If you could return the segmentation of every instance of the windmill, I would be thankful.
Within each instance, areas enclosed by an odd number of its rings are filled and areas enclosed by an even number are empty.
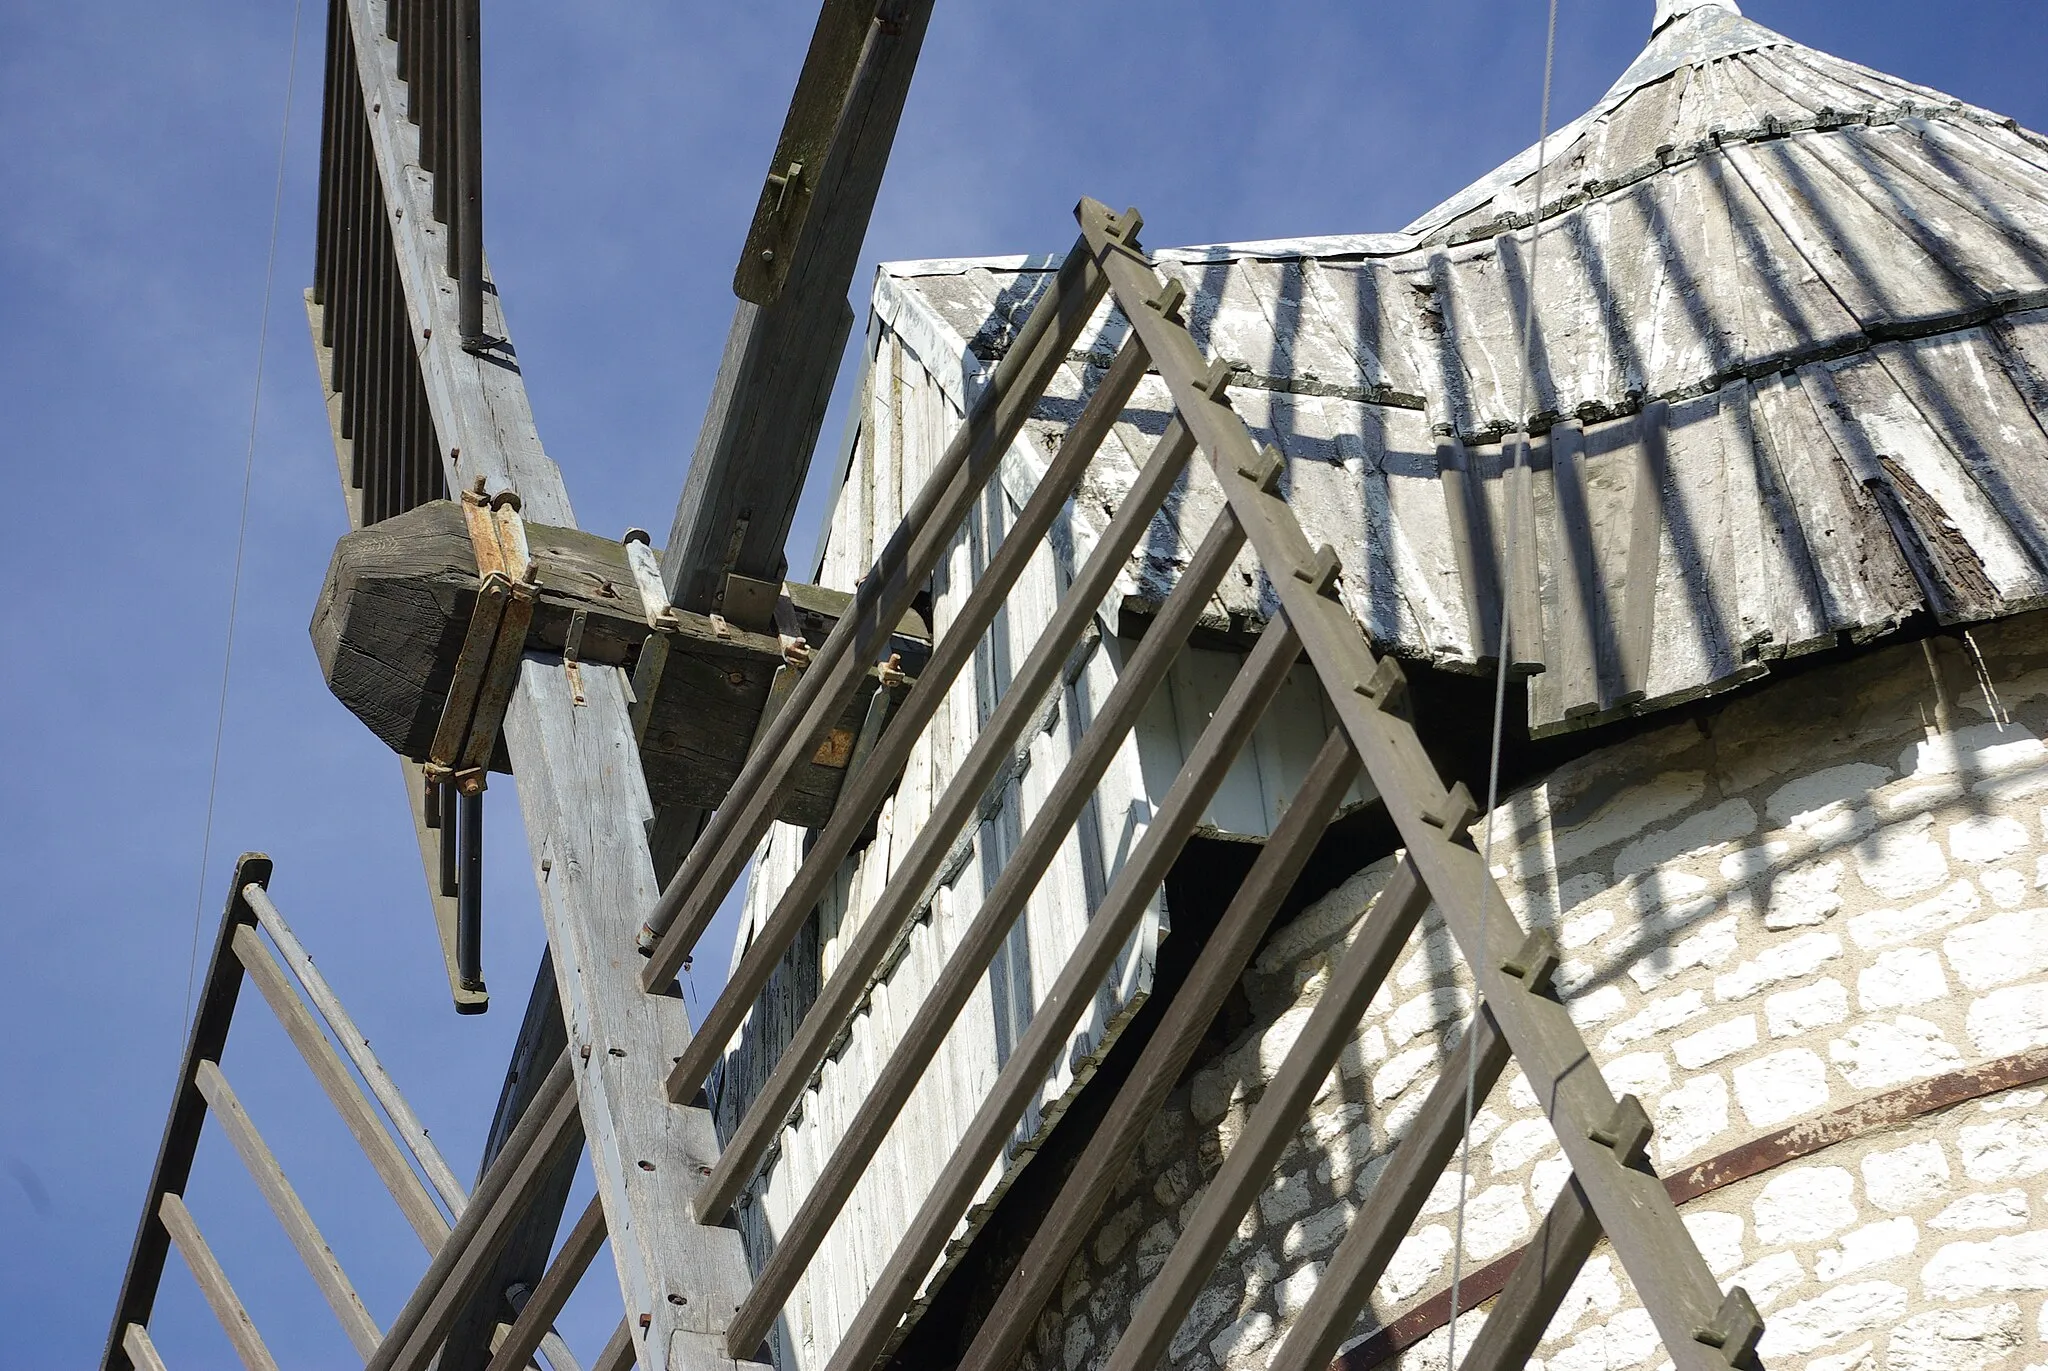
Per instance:
[[[1781,672],[1769,698],[1805,710],[1824,676],[1782,662],[1838,646],[1880,684],[1918,647],[1938,701],[1903,797],[1867,758],[1789,781],[1760,805],[1796,832],[1717,866],[1729,883],[1798,849],[1807,904],[1760,920],[1773,938],[1833,914],[1820,829],[1853,844],[1911,805],[1957,801],[1956,655],[1968,648],[1994,715],[1993,670],[1961,625],[2026,624],[2048,573],[2032,479],[1983,434],[2040,418],[2040,141],[1993,116],[1802,49],[1717,0],[1663,0],[1646,53],[1561,141],[1574,155],[1554,200],[1537,149],[1395,236],[1148,254],[1137,213],[1083,200],[1064,256],[905,272],[890,288],[892,393],[930,392],[924,448],[900,442],[840,591],[790,582],[780,553],[850,317],[844,297],[930,5],[826,5],[734,276],[740,307],[668,542],[584,533],[534,431],[481,243],[475,4],[340,0],[331,9],[318,276],[307,302],[355,528],[338,546],[313,630],[331,688],[402,759],[457,1009],[485,1006],[479,850],[489,775],[517,777],[549,943],[477,1187],[465,1194],[267,896],[267,859],[239,866],[105,1363],[159,1366],[146,1329],[157,1278],[175,1243],[252,1369],[269,1357],[179,1196],[204,1117],[218,1117],[371,1368],[568,1363],[548,1324],[609,1236],[626,1310],[600,1365],[1009,1365],[1063,1316],[1061,1280],[1092,1252],[1123,1293],[1058,1351],[1123,1370],[1262,1352],[1254,1300],[1206,1349],[1182,1342],[1259,1212],[1293,1214],[1276,1174],[1412,940],[1464,969],[1399,1009],[1442,1059],[1328,1230],[1273,1363],[1311,1371],[1345,1342],[1496,1081],[1520,1080],[1532,1130],[1560,1149],[1530,1242],[1473,1277],[1492,1304],[1465,1365],[1521,1365],[1604,1240],[1632,1282],[1652,1344],[1682,1368],[1755,1367],[1764,1321],[1679,1218],[1678,1203],[1838,1142],[2048,1076],[2048,1047],[1982,1015],[1988,1066],[1889,1091],[1665,1177],[1652,1152],[1678,1093],[1614,1091],[1595,1062],[1703,1010],[1675,994],[1589,1043],[1588,964],[1564,954],[1613,926],[1531,914],[1575,829],[1636,838],[1606,872],[1686,878],[1758,822],[1746,798],[1659,829],[1562,765],[1527,791],[1536,876],[1483,858],[1473,789],[1445,777],[1430,709],[1472,699],[1441,672],[1514,674],[1533,727],[1634,724]],[[1122,1177],[1340,813],[1371,804],[1393,834],[1372,891],[1330,911],[1347,934],[1291,1016],[1200,1193],[1181,1196],[1150,1267],[1105,1243]],[[432,1254],[425,1276],[388,1329],[370,1319],[228,1085],[219,1057],[245,975],[281,1018]],[[1027,925],[1149,702],[1203,641],[1226,659],[1160,775],[1127,782],[1148,816],[1090,883],[1028,1003],[944,1111],[920,1095],[1015,926]],[[1504,286],[1555,220],[1590,275],[1618,216],[1702,189],[1703,258],[1675,230],[1647,244],[1643,299],[1529,287],[1528,319],[1611,348],[1542,358],[1544,384],[1622,378],[1571,407],[1470,384],[1488,343],[1518,336]],[[1179,944],[1177,981],[1139,982],[1161,934],[1156,897],[1277,715],[1306,740],[1239,879]],[[715,909],[757,854],[764,867],[731,983],[694,1026],[673,986]],[[1052,759],[974,901],[932,913],[1036,757]],[[1733,1004],[1840,953],[1804,932],[1711,983]],[[1013,599],[1031,609],[1018,659],[973,713],[979,647]],[[774,1170],[836,1059],[853,1101],[813,1154]],[[1645,991],[1732,957],[1705,929],[1626,968]],[[1850,850],[1870,891],[1924,893],[1923,873],[1876,840]],[[1673,1048],[1688,1069],[1761,1047],[1747,1016]],[[1279,423],[1277,396],[1379,409],[1329,434]],[[1690,563],[1679,548],[1702,479],[1735,530]],[[1353,468],[1377,503],[1348,532],[1313,492]],[[2000,862],[2020,849],[1982,815],[1959,826],[1957,861]],[[842,1218],[885,1184],[897,1207],[852,1246],[830,1246]],[[1632,351],[1629,310],[1698,337],[1646,359]],[[1795,1048],[1736,1067],[1736,1092],[1763,1085],[1806,1069]],[[557,1245],[569,1179],[587,1149],[599,1193]],[[1784,272],[1778,240],[1845,263],[1841,282]],[[1443,535],[1420,556],[1379,538],[1392,512]],[[884,1150],[899,1119],[939,1140],[919,1168]],[[1837,1054],[1859,1089],[1900,1084],[1845,1037]],[[1883,279],[1855,269],[1862,252],[1929,266]],[[1995,773],[1971,794],[1992,805],[2034,792]],[[1973,990],[2004,983],[1970,955],[1944,951]],[[1941,928],[1951,906],[1857,916]],[[908,782],[951,716],[954,754]],[[1572,759],[1635,775],[1596,739]],[[969,557],[959,530],[1001,488]],[[1405,363],[1359,320],[1415,340]],[[831,959],[814,946],[825,907],[838,919]],[[815,973],[801,995],[775,996],[790,968]],[[2032,662],[2016,638],[1988,660]]]

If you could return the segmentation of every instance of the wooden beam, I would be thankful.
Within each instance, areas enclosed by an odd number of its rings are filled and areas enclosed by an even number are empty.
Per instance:
[[[512,1328],[489,1361],[487,1371],[519,1371],[542,1342],[550,1323],[565,1305],[607,1236],[601,1203],[594,1195],[562,1246],[562,1250],[531,1291]],[[450,1364],[444,1353],[443,1368]]]
[[[123,1345],[137,1371],[168,1371],[146,1330],[142,1325],[130,1323],[123,1334]]]
[[[166,1231],[178,1247],[201,1290],[247,1371],[280,1371],[277,1363],[268,1351],[247,1312],[179,1193],[163,1193],[156,1210]]]
[[[216,1063],[202,1060],[196,1075],[197,1083],[252,1178],[358,1352],[367,1357],[378,1345],[381,1332],[274,1155]]]
[[[206,1115],[206,1103],[194,1078],[199,1062],[218,1059],[223,1050],[242,982],[242,965],[232,949],[235,932],[254,920],[242,892],[250,885],[266,886],[273,866],[265,854],[244,853],[237,861],[229,893],[180,1065],[176,1091],[146,1195],[101,1364],[104,1371],[138,1371],[126,1338],[128,1328],[148,1325],[171,1237],[161,1218],[161,1197],[183,1193]]]
[[[778,582],[783,577],[783,550],[852,320],[847,295],[933,6],[931,0],[826,0],[770,174],[786,177],[791,161],[805,165],[794,185],[767,183],[735,285],[745,297],[736,312],[663,559],[663,579],[679,608],[721,610],[726,574]]]
[[[700,1228],[688,1219],[695,1178],[717,1157],[708,1110],[668,1104],[661,1086],[666,1066],[690,1036],[681,998],[644,993],[638,985],[637,927],[659,894],[643,826],[651,811],[623,690],[616,670],[585,670],[585,700],[578,704],[560,665],[528,658],[502,730],[516,776],[558,984],[568,1021],[578,1095],[630,1326],[648,1321],[637,1342],[643,1368],[722,1365],[725,1321],[748,1285],[745,1256],[736,1231]],[[368,103],[382,110],[370,120],[375,161],[396,217],[390,226],[448,486],[460,490],[482,475],[490,489],[516,488],[528,520],[566,529],[576,525],[561,473],[540,446],[510,343],[472,354],[461,350],[455,289],[442,272],[446,236],[433,220],[429,179],[418,167],[417,133],[407,121],[379,0],[344,0]],[[509,338],[495,289],[485,290],[485,327],[492,338]]]

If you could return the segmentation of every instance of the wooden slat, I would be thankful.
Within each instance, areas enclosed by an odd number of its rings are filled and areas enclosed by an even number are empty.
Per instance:
[[[1744,1336],[1737,1317],[1753,1313],[1739,1287],[1725,1299],[1657,1177],[1594,1133],[1617,1118],[1617,1103],[1599,1073],[1583,1070],[1588,1048],[1562,1004],[1551,996],[1544,967],[1520,964],[1521,929],[1466,831],[1472,809],[1469,796],[1446,790],[1410,721],[1385,707],[1370,683],[1386,674],[1341,603],[1317,594],[1320,560],[1283,501],[1260,483],[1261,455],[1241,419],[1202,385],[1208,366],[1185,331],[1167,319],[1138,310],[1132,319],[1199,442],[1330,695],[1335,711],[1383,798],[1412,863],[1435,898],[1486,1003],[1558,1133],[1559,1140],[1678,1371],[1725,1371],[1727,1359],[1695,1336],[1714,1326]],[[1158,278],[1143,258],[1102,231],[1107,208],[1086,200],[1079,210],[1085,230],[1119,300],[1140,300],[1158,289]],[[1120,1343],[1113,1371],[1129,1368]]]
[[[559,1314],[607,1237],[601,1202],[595,1194],[562,1244],[561,1249],[537,1285],[529,1293],[526,1304],[490,1360],[486,1371],[519,1371],[541,1345],[554,1318]]]
[[[812,755],[871,659],[953,540],[959,522],[982,492],[1103,293],[1103,282],[1084,252],[1075,251],[1064,266],[926,481],[896,532],[862,582],[854,603],[819,650],[776,728],[761,742],[692,852],[648,914],[648,929],[660,939],[641,975],[646,989],[664,990],[765,834],[799,763]]]
[[[232,939],[235,953],[416,1233],[431,1251],[439,1247],[448,1227],[447,1222],[343,1061],[287,979],[285,973],[253,927],[238,927]]]
[[[690,1036],[681,1000],[640,990],[632,941],[640,919],[659,896],[645,834],[647,793],[624,697],[614,670],[585,671],[586,700],[577,705],[561,670],[526,665],[502,732],[515,773],[558,986],[593,1057],[578,1064],[577,1087],[592,1142],[593,1171],[616,1237],[612,1245],[630,1318],[648,1317],[648,1371],[703,1364],[748,1276],[737,1234],[688,1224],[688,1182],[717,1150],[704,1110],[670,1107],[660,1095],[665,1067]],[[576,524],[561,474],[541,447],[510,344],[473,355],[462,351],[454,290],[442,273],[447,233],[434,222],[430,178],[419,166],[419,132],[403,118],[404,92],[394,73],[395,47],[382,37],[378,0],[343,0],[366,95],[382,112],[370,122],[370,155],[397,211],[391,230],[447,488],[469,488],[480,475],[491,490],[516,489],[528,521],[568,528]],[[508,339],[499,291],[487,287],[484,331]],[[701,1292],[702,1299],[685,1307],[668,1301],[670,1290]]]
[[[280,1371],[179,1193],[166,1193],[161,1196],[157,1212],[247,1371]]]
[[[1138,1303],[1114,1355],[1113,1366],[1149,1370],[1158,1363],[1257,1193],[1265,1187],[1282,1151],[1294,1140],[1302,1119],[1376,991],[1391,970],[1429,901],[1413,864],[1403,860],[1366,913],[1363,925],[1338,963],[1294,1045],[1265,1088],[1237,1140],[1202,1194],[1156,1278]]]
[[[566,1053],[550,1072],[532,1108],[516,1128],[504,1151],[482,1177],[463,1215],[433,1260],[367,1365],[365,1371],[426,1371],[460,1312],[487,1272],[533,1194],[563,1152],[574,1147],[580,1131],[573,1071]]]
[[[1088,1006],[1134,927],[1299,656],[1299,643],[1288,621],[1277,620],[1266,627],[1125,864],[1014,1047],[995,1081],[828,1363],[832,1371],[864,1370],[882,1353],[902,1315],[1059,1055],[1077,1018]],[[1060,788],[1080,764],[1079,756],[1069,765],[988,900],[993,905],[1013,870],[1023,867],[1025,885],[1035,885],[1037,874],[1024,865],[1031,837],[1053,821],[1063,835],[1079,808],[1061,805]],[[826,1172],[807,1198],[798,1224],[815,1208],[829,1217],[832,1182],[855,1167],[864,1149],[850,1137],[842,1139]],[[771,1283],[773,1257],[735,1322],[736,1332],[750,1315],[766,1323],[780,1310],[781,1294]],[[877,1088],[862,1119],[878,1118],[884,1126],[895,1114]],[[951,976],[969,945],[964,938],[946,972]],[[881,1079],[887,1082],[906,1053],[901,1047]],[[1091,794],[1100,771],[1082,782]],[[986,961],[972,962],[977,979]]]
[[[866,768],[849,768],[848,787],[832,820],[812,843],[801,868],[781,894],[668,1080],[670,1098],[688,1098],[702,1084],[887,793],[895,787],[909,752],[943,703],[960,671],[974,659],[980,640],[1041,545],[1108,428],[1147,369],[1143,348],[1126,347],[1065,439],[1055,461],[984,570],[900,708],[879,753]],[[1038,636],[1048,645],[1028,659],[1010,686],[1021,702],[1034,706],[1065,659],[1064,644],[1080,632],[1076,615],[1088,615],[1108,591],[1180,468],[1167,452],[1162,459],[1165,479],[1133,490],[1086,563],[1069,592],[1076,608],[1050,622]],[[940,854],[953,839],[950,831],[934,835]]]
[[[1464,1142],[1468,1079],[1474,1107],[1487,1096],[1508,1061],[1508,1046],[1487,1006],[1481,1005],[1370,1192],[1271,1362],[1272,1371],[1323,1371],[1368,1305],[1373,1290],[1430,1195],[1434,1184]]]
[[[241,1159],[357,1351],[367,1358],[375,1349],[381,1335],[361,1299],[290,1182],[218,1066],[212,1061],[201,1061],[196,1074],[197,1084]]]
[[[1560,1305],[1600,1237],[1599,1225],[1578,1181],[1569,1178],[1545,1217],[1536,1238],[1522,1250],[1521,1258],[1460,1367],[1476,1371],[1518,1371],[1526,1365]]]
[[[1658,596],[1660,552],[1664,534],[1664,498],[1669,466],[1666,448],[1669,405],[1654,400],[1637,417],[1632,453],[1630,529],[1622,594],[1620,630],[1617,634],[1622,682],[1622,703],[1638,700],[1646,694],[1656,642],[1655,604]]]
[[[1106,1113],[1089,1135],[1087,1146],[982,1323],[960,1365],[960,1371],[993,1371],[1011,1365],[1025,1345],[1040,1313],[1056,1295],[1071,1259],[1093,1232],[1119,1178],[1256,951],[1276,911],[1290,890],[1358,771],[1357,757],[1341,733],[1333,733],[1224,913]]]
[[[932,0],[907,0],[885,21],[866,4],[829,0],[778,147],[779,175],[791,160],[804,160],[807,185],[793,188],[794,241],[767,229],[777,191],[768,189],[735,284],[744,298],[737,309],[664,556],[663,573],[675,604],[702,612],[718,610],[726,572],[763,580],[781,580],[783,548],[853,317],[846,298],[932,9]],[[825,147],[806,156],[805,143],[816,144],[813,120],[831,130]],[[860,44],[851,72],[835,81],[833,68],[844,69],[846,46]],[[772,264],[759,261],[763,250],[775,254]]]
[[[148,1332],[142,1325],[132,1323],[126,1326],[123,1336],[123,1347],[137,1371],[167,1371],[165,1364],[150,1338]]]
[[[264,887],[270,878],[273,864],[265,854],[245,853],[237,860],[227,901],[198,999],[198,1007],[181,1057],[177,1083],[129,1257],[101,1365],[104,1371],[135,1371],[125,1340],[128,1327],[148,1325],[171,1237],[159,1216],[161,1196],[183,1193],[206,1115],[206,1102],[194,1081],[199,1062],[218,1059],[224,1047],[242,983],[242,966],[234,952],[234,937],[254,919],[243,893],[249,886]]]
[[[390,1119],[398,1135],[451,1213],[458,1213],[466,1201],[466,1194],[426,1129],[375,1054],[367,1040],[261,885],[243,891],[252,912],[274,943],[315,1007]]]
[[[886,951],[922,901],[957,835],[973,819],[1013,742],[1036,716],[1051,675],[1066,658],[1080,626],[1093,616],[1097,601],[1070,594],[959,767],[907,857],[891,876],[881,899],[871,902],[864,926],[776,1066],[775,1071],[727,1142],[697,1212],[702,1221],[724,1216],[772,1141],[811,1074],[823,1060]],[[946,974],[921,1003],[915,1021],[867,1103],[859,1127],[877,1141],[900,1100],[937,1047],[1074,821],[1230,566],[1241,541],[1233,521],[1218,522],[1097,713],[1028,832],[950,953]],[[1162,490],[1188,458],[1184,432],[1174,425],[1155,454]],[[813,1232],[792,1241],[793,1228],[778,1237],[778,1252],[795,1250],[823,1236],[812,1201],[806,1200]]]

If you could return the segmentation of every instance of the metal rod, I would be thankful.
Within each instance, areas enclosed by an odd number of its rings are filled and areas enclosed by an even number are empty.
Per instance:
[[[477,1283],[483,1279],[524,1209],[533,1187],[548,1173],[564,1149],[578,1141],[580,1131],[570,1054],[563,1052],[499,1156],[485,1172],[460,1220],[435,1254],[427,1270],[374,1355],[368,1360],[366,1371],[424,1371]]]
[[[1392,1155],[1271,1364],[1294,1371],[1323,1371],[1352,1330],[1373,1289],[1427,1199],[1433,1185],[1459,1149],[1462,1141],[1467,1078],[1470,1071],[1473,1099],[1483,1100],[1505,1067],[1509,1050],[1488,1007],[1481,1005],[1426,1099],[1423,1107]]]
[[[234,1148],[357,1351],[366,1358],[375,1349],[381,1337],[376,1324],[273,1153],[215,1062],[201,1061],[196,1077],[197,1084]]]
[[[1300,787],[1178,989],[1163,1016],[1028,1245],[960,1363],[961,1371],[991,1371],[1012,1365],[1025,1346],[1043,1309],[1055,1297],[1070,1261],[1091,1236],[1121,1174],[1257,950],[1277,909],[1292,888],[1360,768],[1347,738],[1339,730],[1328,737]]]
[[[756,935],[671,1073],[668,1086],[670,1100],[692,1098],[733,1037],[889,789],[895,785],[907,757],[1008,596],[1149,365],[1142,348],[1127,344],[1119,353],[945,634],[865,766],[851,768],[833,817],[815,839],[800,869]],[[1077,613],[1090,614],[1108,592],[1190,454],[1183,443],[1177,452],[1161,446],[1143,470],[1067,591],[1066,601],[1008,688],[1035,704],[1063,665],[1068,643],[1078,635]],[[898,863],[899,870],[915,867],[930,854],[916,853]]]
[[[451,898],[456,897],[460,889],[459,835],[457,790],[451,782],[436,782],[429,789],[437,794],[438,842],[438,884],[441,896]]]
[[[1283,616],[1273,618],[1238,671],[1154,815],[1141,841],[1119,872],[980,1108],[828,1363],[832,1371],[867,1367],[886,1350],[895,1328],[1002,1152],[1018,1121],[1034,1101],[1144,908],[1150,905],[1222,783],[1299,658],[1300,642]],[[1305,825],[1289,837],[1307,838]]]
[[[551,1326],[606,1239],[607,1227],[600,1196],[594,1195],[575,1223],[540,1281],[527,1296],[524,1307],[489,1362],[486,1371],[520,1371],[542,1343]]]
[[[279,1371],[278,1365],[267,1349],[248,1314],[179,1193],[165,1193],[159,1204],[159,1215],[247,1371]]]
[[[458,793],[457,807],[461,869],[457,892],[458,906],[456,941],[458,974],[465,989],[480,989],[484,984],[481,965],[483,843],[483,794]]]
[[[734,785],[647,917],[643,943],[655,945],[642,984],[654,992],[666,989],[757,846],[804,762],[837,718],[871,661],[929,576],[964,515],[1012,443],[1102,296],[1102,278],[1083,245],[1077,244],[978,397],[967,419],[936,463],[911,507],[855,593],[855,599],[821,647],[774,731],[750,757]]]
[[[933,810],[911,850],[865,918],[833,976],[825,983],[726,1145],[696,1201],[699,1217],[711,1222],[727,1213],[857,1005],[897,932],[913,915],[952,838],[977,812],[999,759],[1035,714],[1043,693],[1018,691],[1013,683]],[[1214,525],[1056,781],[1032,825],[949,958],[946,978],[926,997],[887,1069],[895,1072],[930,1055],[1042,871],[1184,643],[1241,546],[1242,535],[1232,518],[1220,518]],[[1184,431],[1172,424],[1161,442],[1169,461],[1185,461]],[[1063,659],[1068,649],[1048,633],[1034,650]],[[951,970],[956,965],[972,968],[964,984]],[[1062,618],[1076,601],[1070,595],[1061,603]]]
[[[251,884],[242,892],[259,922],[305,990],[308,998],[389,1118],[400,1141],[409,1150],[451,1215],[459,1215],[467,1201],[467,1194],[417,1115],[375,1054],[369,1042],[262,887]]]
[[[1294,1046],[1266,1088],[1245,1127],[1201,1197],[1182,1234],[1132,1316],[1111,1364],[1119,1368],[1152,1367],[1159,1360],[1232,1236],[1244,1212],[1267,1183],[1281,1153],[1296,1136],[1300,1121],[1397,957],[1430,900],[1410,863],[1403,861],[1367,911],[1361,929],[1335,969]]]
[[[448,1230],[446,1219],[308,1009],[255,929],[244,924],[236,929],[232,942],[236,955],[270,1007],[421,1240],[431,1250],[438,1248]]]
[[[482,122],[480,82],[480,0],[451,0],[457,11],[458,43],[455,67],[458,109],[456,126],[459,220],[455,238],[459,292],[460,339],[465,348],[474,348],[486,342],[483,325],[483,261],[481,215],[481,156]]]

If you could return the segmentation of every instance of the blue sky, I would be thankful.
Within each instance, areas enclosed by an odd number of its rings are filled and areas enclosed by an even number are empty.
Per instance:
[[[178,1054],[293,11],[290,2],[5,4],[0,22],[0,455],[13,497],[0,574],[18,605],[0,662],[0,840],[9,893],[0,920],[0,1099],[0,1368],[80,1366],[98,1355],[169,1096]],[[1033,6],[946,0],[933,24],[854,291],[879,259],[1060,249],[1074,237],[1070,208],[1082,193],[1143,208],[1153,244],[1393,229],[1534,139],[1545,0],[1436,0],[1418,5],[1049,0]],[[728,3],[486,4],[486,235],[542,433],[589,528],[667,527],[732,310],[731,268],[816,11],[811,0]],[[298,297],[309,278],[323,4],[305,6],[232,681],[202,916],[209,940],[236,852],[263,848],[279,863],[272,890],[462,1175],[472,1172],[542,936],[506,785],[494,789],[487,965],[497,1008],[480,1019],[450,1012],[395,764],[321,685],[305,628],[343,513]],[[1798,39],[2048,128],[2048,40],[2038,1],[1754,0],[1749,15]],[[224,1064],[381,1323],[402,1303],[425,1258],[262,1006],[248,996]],[[275,1351],[294,1368],[359,1365],[221,1137],[210,1129],[189,1198]],[[1561,0],[1555,123],[1578,114],[1619,74],[1647,36],[1652,0]],[[174,1259],[158,1306],[157,1337],[178,1371],[231,1365],[230,1351]],[[586,1359],[618,1315],[606,1262],[564,1322]],[[808,558],[820,513],[821,463],[791,539],[793,565]]]

